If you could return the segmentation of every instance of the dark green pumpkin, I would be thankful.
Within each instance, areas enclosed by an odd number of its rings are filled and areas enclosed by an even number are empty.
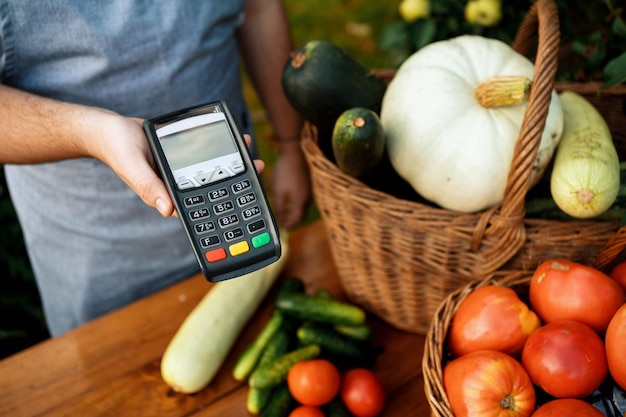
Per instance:
[[[344,172],[354,177],[359,177],[380,162],[384,154],[385,146],[384,130],[377,114],[372,110],[361,107],[357,107],[346,110],[337,118],[332,135],[332,148],[337,166]]]
[[[384,82],[373,74],[371,70],[363,66],[333,42],[312,40],[305,43],[292,52],[284,67],[282,77],[282,86],[286,97],[303,118],[316,125],[320,133],[320,141],[324,140],[323,136],[328,135],[325,140],[329,140],[336,120],[345,110],[355,107],[363,107],[379,113],[386,86]]]

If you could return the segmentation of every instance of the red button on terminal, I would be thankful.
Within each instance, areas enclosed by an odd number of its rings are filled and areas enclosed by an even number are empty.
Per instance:
[[[208,262],[217,262],[226,259],[226,251],[222,248],[217,248],[219,249],[212,250],[205,253],[205,257]]]

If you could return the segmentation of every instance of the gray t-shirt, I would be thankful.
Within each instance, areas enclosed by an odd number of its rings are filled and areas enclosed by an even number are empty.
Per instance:
[[[106,108],[127,116],[146,118],[216,99],[226,100],[245,130],[248,122],[241,89],[238,55],[233,32],[243,19],[244,0],[105,0],[54,0],[42,1],[0,0],[0,80],[3,84],[55,99]],[[17,211],[42,298],[50,332],[56,335],[188,276],[199,269],[178,219],[161,217],[156,210],[147,206],[105,165],[94,159],[84,158],[44,164],[4,166],[10,193]]]

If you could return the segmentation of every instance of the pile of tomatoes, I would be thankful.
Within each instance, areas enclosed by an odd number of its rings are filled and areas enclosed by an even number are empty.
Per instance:
[[[354,368],[349,370],[342,376],[335,365],[327,359],[312,359],[299,362],[290,368],[287,380],[289,391],[293,397],[300,405],[291,412],[289,417],[324,417],[324,413],[320,407],[324,406],[339,398],[352,415],[359,417],[374,417],[380,414],[384,406],[386,394],[382,384],[372,371],[364,368]]]
[[[460,303],[448,330],[447,346],[452,356],[443,369],[444,387],[452,409],[456,417],[479,415],[484,416],[508,415],[521,417],[604,416],[599,407],[594,407],[588,399],[609,381],[622,395],[626,386],[626,263],[618,264],[608,275],[588,266],[564,260],[552,259],[544,262],[536,269],[527,288],[527,294],[521,294],[508,287],[495,284],[477,288]]]

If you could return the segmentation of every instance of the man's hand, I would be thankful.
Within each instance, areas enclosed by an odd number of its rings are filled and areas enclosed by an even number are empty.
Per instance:
[[[281,150],[273,170],[273,192],[277,221],[282,227],[291,228],[297,225],[302,219],[309,202],[311,193],[310,188],[309,172],[298,142],[294,142],[282,145]]]
[[[0,149],[0,164],[32,164],[84,157],[92,157],[98,159],[107,165],[148,205],[155,208],[165,217],[175,214],[174,206],[165,185],[158,175],[156,166],[143,128],[141,119],[124,117],[116,113],[98,108],[58,101],[38,96],[0,84],[0,141],[3,145]],[[258,173],[264,169],[264,163],[259,160],[254,161]],[[249,147],[251,142],[250,136],[244,135]]]
[[[174,204],[164,183],[157,173],[157,168],[142,125],[143,120],[135,118],[126,118],[110,112],[107,123],[101,129],[104,139],[96,141],[96,146],[92,146],[92,154],[106,164],[148,205],[157,209],[162,216],[167,217],[176,215]],[[264,168],[264,162],[260,160],[255,160],[254,164],[259,174]],[[245,133],[244,137],[249,147],[251,143],[251,137]]]

